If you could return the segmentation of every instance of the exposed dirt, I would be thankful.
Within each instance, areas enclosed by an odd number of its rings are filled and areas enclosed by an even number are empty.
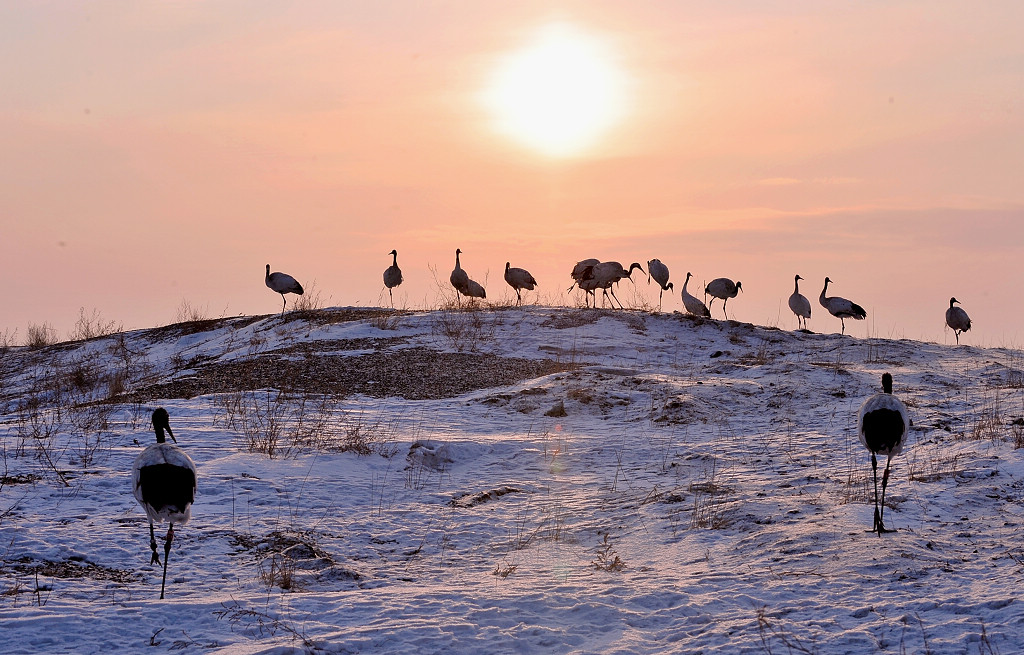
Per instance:
[[[455,397],[474,390],[507,385],[569,369],[570,365],[548,360],[534,360],[475,353],[444,353],[422,348],[397,349],[352,356],[333,355],[303,348],[305,356],[300,359],[284,357],[278,352],[238,362],[214,363],[202,367],[192,376],[143,388],[120,400],[143,402],[161,398],[191,398],[200,395],[269,388],[300,392],[338,395],[361,394],[373,397],[400,396],[409,399],[434,399]]]

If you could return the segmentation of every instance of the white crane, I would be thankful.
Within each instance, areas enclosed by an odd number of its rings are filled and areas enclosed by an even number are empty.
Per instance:
[[[574,281],[567,291],[571,291],[574,285],[585,291],[585,305],[589,307],[589,297],[594,296],[596,308],[596,296],[594,292],[597,287],[594,281],[593,269],[600,261],[594,258],[589,258],[576,263],[570,275]],[[584,288],[584,282],[590,288]]]
[[[688,281],[692,277],[692,273],[688,272],[682,290],[682,301],[685,309],[690,314],[702,317],[710,317],[710,312],[706,305],[698,298],[688,293],[687,288]]]
[[[455,267],[450,276],[450,282],[457,292],[457,299],[459,299],[459,294],[469,297],[486,298],[486,293],[482,285],[470,279],[467,273],[461,268],[460,259],[461,249],[457,249]]]
[[[610,261],[612,262],[601,262],[593,267],[593,274],[596,285],[596,288],[601,288],[603,292],[603,299],[608,296],[609,290],[613,299],[619,303],[620,309],[624,309],[622,304],[614,293],[612,285],[627,277],[632,282],[631,274],[633,270],[638,269],[643,273],[643,269],[640,263],[633,262],[627,271],[619,262]]]
[[[728,319],[726,308],[728,299],[733,298],[742,290],[741,281],[734,282],[730,279],[724,278],[716,278],[706,285],[705,290],[705,296],[711,295],[712,299],[708,305],[709,312],[715,298],[723,299],[723,313],[726,319]]]
[[[505,281],[514,289],[517,295],[517,304],[521,306],[521,297],[520,292],[522,289],[533,290],[538,283],[532,275],[525,269],[510,267],[510,262],[506,262],[506,266],[504,274]]]
[[[861,443],[870,451],[875,491],[875,501],[873,529],[879,536],[883,533],[895,531],[884,529],[884,499],[889,476],[892,457],[900,453],[906,440],[909,426],[908,412],[902,401],[892,395],[892,376],[885,372],[882,377],[883,392],[869,397],[861,406],[858,416],[858,432]],[[882,480],[882,493],[879,499],[877,472],[877,457],[880,453],[887,458]]]
[[[397,263],[397,250],[392,250],[389,254],[393,256],[393,263],[383,272],[383,282],[388,290],[391,301],[392,307],[394,307],[392,289],[400,285],[403,281],[402,273]]]
[[[966,311],[959,307],[954,307],[954,303],[960,303],[955,297],[951,297],[950,301],[950,305],[945,314],[945,321],[947,326],[954,330],[956,338],[957,344],[959,343],[959,333],[970,330],[971,326],[971,320]]]
[[[282,295],[282,316],[286,305],[285,293],[294,293],[301,296],[304,292],[301,284],[290,275],[280,272],[271,273],[270,268],[270,264],[266,264],[265,285],[272,290]]]
[[[470,279],[468,282],[467,288],[463,293],[468,297],[473,298],[486,299],[486,292],[483,286],[474,280]]]
[[[811,316],[811,306],[809,300],[799,292],[799,281],[803,279],[798,273],[795,277],[795,284],[794,291],[788,299],[788,305],[798,319],[798,329],[801,329],[801,321],[803,329],[807,330],[806,322]]]
[[[164,544],[163,574],[160,599],[164,597],[168,561],[174,535],[173,529],[175,524],[184,525],[190,518],[191,508],[196,492],[196,466],[190,457],[176,445],[165,443],[164,430],[176,442],[170,427],[168,412],[163,408],[157,408],[151,416],[157,443],[146,447],[135,459],[132,472],[134,496],[145,510],[150,523],[152,557],[150,562],[160,565],[153,523],[167,521],[169,525]]]
[[[670,273],[668,267],[657,258],[647,261],[648,267],[649,283],[652,278],[658,283],[661,289],[659,293],[659,311],[661,310],[662,304],[662,297],[664,290],[673,290],[673,285],[669,280]]]
[[[826,297],[826,293],[828,285],[831,281],[827,276],[824,282],[824,286],[819,298],[819,303],[832,315],[841,319],[842,327],[842,334],[845,334],[845,318],[852,318],[856,320],[862,320],[866,318],[866,311],[860,306],[845,298],[839,297]]]

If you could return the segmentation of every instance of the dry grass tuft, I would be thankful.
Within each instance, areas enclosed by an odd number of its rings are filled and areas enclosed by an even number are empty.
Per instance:
[[[441,309],[436,311],[432,317],[431,330],[434,336],[439,337],[457,352],[478,352],[490,350],[494,347],[497,328],[502,324],[503,318],[499,313],[481,310],[475,303],[462,309]]]
[[[624,563],[616,552],[609,540],[609,534],[605,532],[602,543],[597,550],[596,558],[590,564],[597,570],[611,572],[621,572],[625,567]]]
[[[100,314],[98,310],[94,309],[90,315],[86,315],[84,307],[82,307],[74,328],[68,338],[73,341],[82,340],[87,340],[104,336],[123,331],[122,326],[113,321],[105,321]]]
[[[57,334],[55,329],[47,323],[39,324],[30,323],[27,329],[25,345],[31,349],[40,349],[53,344],[57,343]]]

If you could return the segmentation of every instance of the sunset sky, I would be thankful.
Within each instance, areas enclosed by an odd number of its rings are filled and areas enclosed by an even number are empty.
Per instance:
[[[396,305],[413,309],[437,306],[460,247],[463,267],[499,302],[515,296],[501,278],[506,261],[534,272],[543,303],[575,304],[568,274],[576,260],[592,257],[629,263],[658,257],[670,267],[675,287],[664,310],[682,310],[679,294],[687,270],[700,282],[723,276],[743,281],[744,293],[729,303],[731,318],[792,329],[797,322],[785,304],[797,272],[814,311],[808,327],[817,332],[839,331],[840,324],[816,303],[825,275],[835,281],[828,291],[864,305],[869,320],[846,323],[849,335],[954,341],[942,324],[949,297],[955,294],[976,323],[965,343],[1022,347],[1024,332],[1024,2],[898,2],[617,2],[364,2],[33,2],[16,0],[0,4],[0,253],[6,276],[0,335],[45,322],[66,335],[83,309],[131,328],[173,323],[184,300],[212,317],[275,312],[281,300],[262,283],[267,262],[319,291],[326,306],[389,304],[380,278],[395,247],[406,281],[395,293]],[[636,273],[640,297],[657,305],[657,289]],[[624,301],[633,294],[626,280],[617,292]]]

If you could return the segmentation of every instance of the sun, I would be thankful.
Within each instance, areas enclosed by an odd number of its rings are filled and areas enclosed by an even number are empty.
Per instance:
[[[578,156],[596,143],[602,135],[622,119],[625,112],[625,89],[624,76],[617,64],[613,51],[607,42],[566,23],[552,23],[541,28],[523,48],[504,57],[496,68],[483,94],[483,102],[492,118],[496,130],[523,145],[548,156],[560,158]]]

